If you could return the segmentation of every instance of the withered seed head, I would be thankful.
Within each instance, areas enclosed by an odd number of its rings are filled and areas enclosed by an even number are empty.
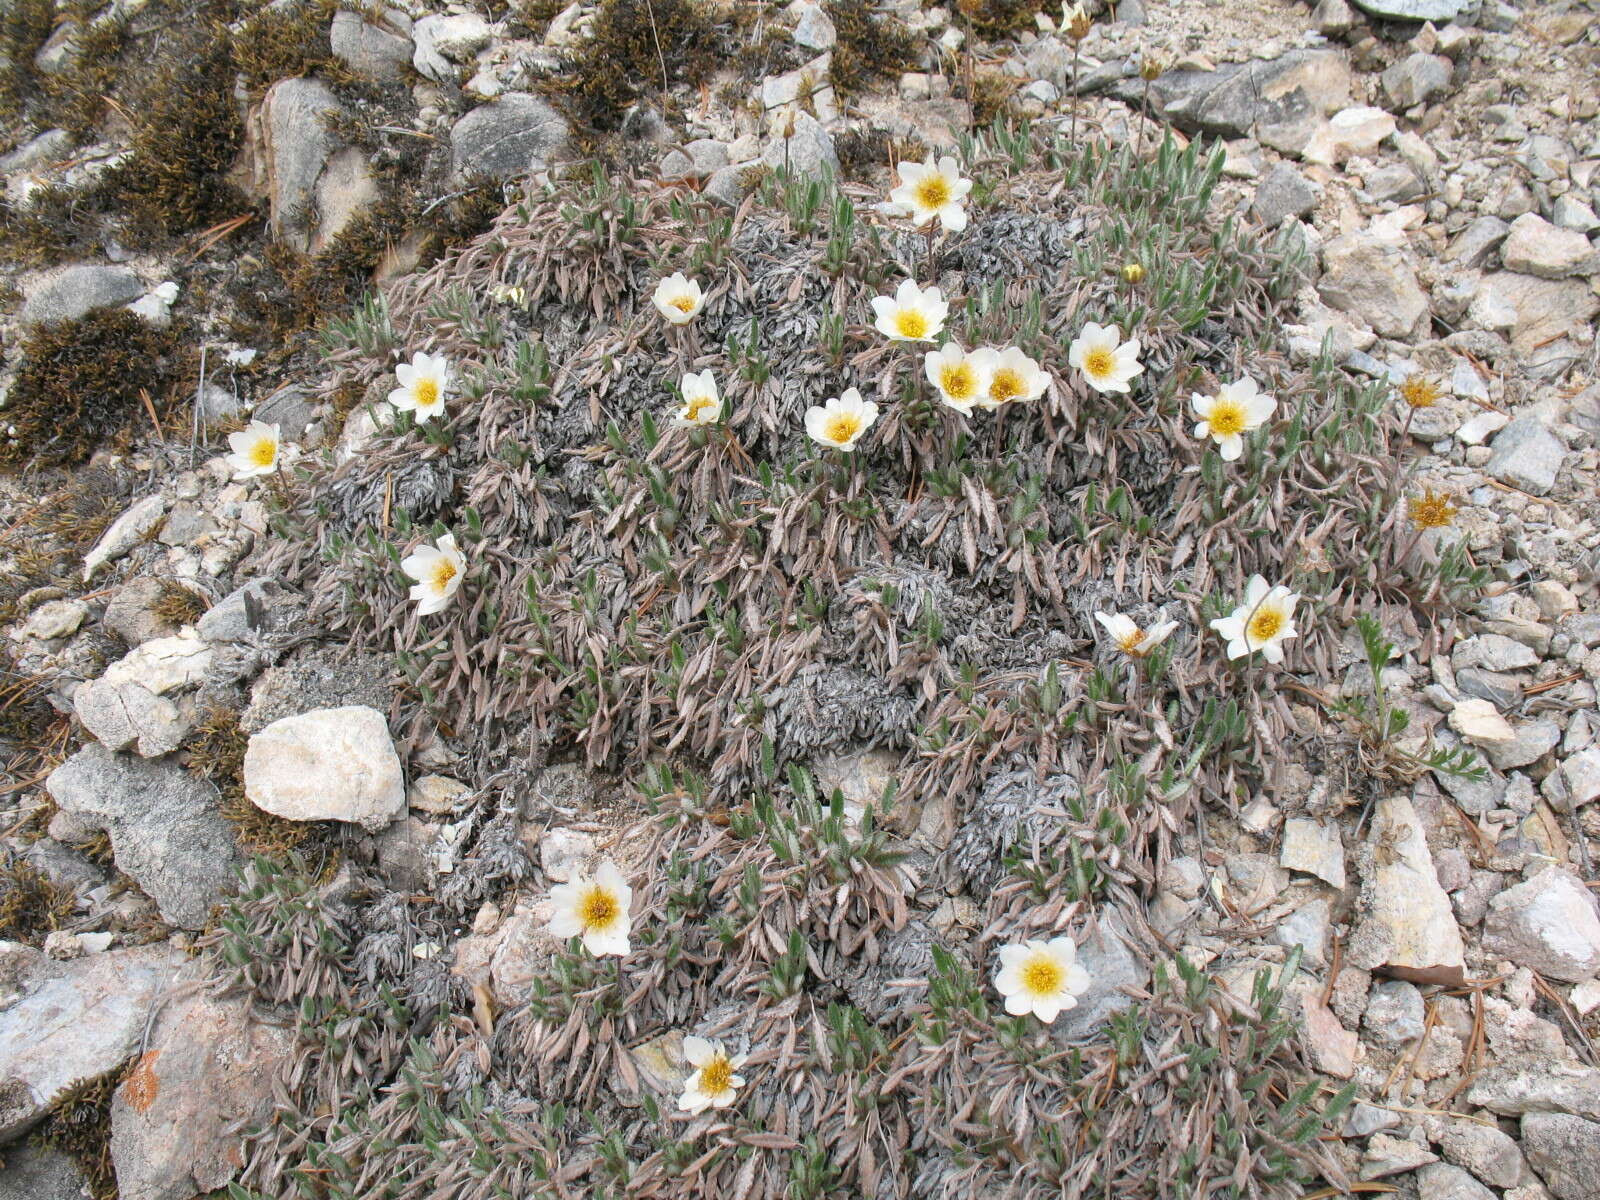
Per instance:
[[[1449,495],[1428,489],[1419,496],[1411,497],[1408,503],[1408,515],[1413,525],[1419,529],[1437,528],[1450,525],[1458,510]]]

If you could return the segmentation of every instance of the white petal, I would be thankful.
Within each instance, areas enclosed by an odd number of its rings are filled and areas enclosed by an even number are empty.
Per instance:
[[[1230,434],[1219,439],[1220,457],[1225,461],[1235,461],[1242,455],[1243,441],[1239,434]]]

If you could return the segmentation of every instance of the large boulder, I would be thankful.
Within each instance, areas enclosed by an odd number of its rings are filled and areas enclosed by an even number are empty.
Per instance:
[[[133,272],[121,267],[89,264],[68,267],[35,286],[27,297],[20,314],[21,321],[27,325],[39,324],[80,318],[97,309],[125,305],[139,299],[145,292],[145,286]]]
[[[1324,118],[1351,103],[1351,73],[1342,53],[1332,50],[1294,50],[1276,59],[1224,65],[1214,70],[1183,69],[1167,72],[1152,85],[1151,94],[1161,114],[1181,129],[1208,132],[1231,138],[1249,136],[1286,152],[1298,153]]]
[[[296,1050],[292,1027],[266,1024],[253,1017],[247,998],[220,1000],[196,991],[163,1006],[144,1043],[145,1050],[115,1094],[111,1106],[111,1152],[121,1200],[183,1200],[224,1187],[243,1159],[242,1128],[262,1121],[271,1111],[273,1077]]]
[[[515,179],[561,159],[567,150],[568,126],[561,114],[542,98],[526,93],[510,92],[469,112],[454,125],[450,134],[453,168],[461,176],[480,175],[500,179]]]
[[[0,1014],[0,1144],[26,1131],[45,1116],[52,1101],[71,1084],[98,1077],[120,1066],[136,1050],[148,1024],[151,1006],[172,980],[183,956],[163,945],[118,950],[61,963],[17,943],[0,943],[0,979],[15,998]]]
[[[114,753],[103,745],[91,742],[50,774],[45,785],[60,809],[109,834],[117,867],[131,877],[155,902],[164,920],[181,928],[200,929],[208,922],[211,910],[233,886],[237,850],[230,826],[219,813],[217,789],[168,761],[138,759]]]
[[[401,765],[383,715],[370,707],[358,705],[312,711],[279,719],[250,737],[243,766],[246,797],[261,810],[294,821],[335,820],[357,824],[376,833],[405,812],[405,789]]]
[[[381,194],[361,149],[346,145],[329,126],[347,111],[329,86],[319,79],[297,77],[281,80],[270,88],[248,124],[247,189],[269,201],[269,226],[275,238],[306,253],[320,250]]]

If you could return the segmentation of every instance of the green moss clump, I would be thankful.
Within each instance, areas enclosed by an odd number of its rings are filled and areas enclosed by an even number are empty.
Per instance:
[[[99,1077],[77,1081],[66,1088],[52,1101],[45,1122],[29,1139],[36,1145],[56,1150],[71,1157],[85,1174],[93,1200],[116,1200],[118,1192],[110,1149],[111,1128],[110,1109],[112,1099],[124,1073],[122,1067]]]
[[[895,77],[920,65],[918,40],[892,20],[879,15],[867,0],[828,0],[826,10],[835,25],[837,40],[832,56],[830,74],[833,85],[841,95],[859,92],[878,80]]]
[[[605,0],[594,21],[593,34],[578,54],[573,75],[560,86],[573,100],[580,118],[600,131],[618,129],[628,106],[668,85],[704,83],[722,63],[729,49],[718,22],[722,17],[692,0]]]
[[[97,240],[87,232],[87,218],[95,207],[78,193],[56,185],[47,185],[33,192],[26,204],[19,207],[0,196],[0,262],[30,268],[53,264],[73,258],[88,258],[94,255]]]
[[[196,40],[200,44],[174,48],[156,64],[135,102],[126,106],[136,120],[128,158],[108,176],[107,189],[113,201],[126,209],[136,228],[176,234],[241,215],[249,206],[225,178],[243,141],[243,122],[234,94],[236,71],[232,46],[225,30],[205,29]]]
[[[159,405],[173,379],[183,376],[193,355],[173,329],[158,330],[124,309],[107,309],[77,319],[40,326],[23,342],[23,363],[17,375],[6,411],[11,433],[0,444],[0,468],[32,461],[48,466],[83,462],[106,440],[126,430],[132,417],[143,412],[142,389]]]
[[[180,627],[192,624],[207,610],[207,604],[197,592],[175,581],[164,580],[160,592],[151,608],[153,614],[170,625]]]
[[[1044,6],[1040,0],[958,0],[956,7],[975,33],[984,38],[993,39],[1014,36],[1026,30],[1034,28],[1034,19]]]
[[[128,19],[115,14],[96,19],[86,10],[81,16],[79,29],[73,36],[73,58],[67,69],[58,75],[46,77],[40,83],[47,100],[48,117],[53,124],[66,129],[80,140],[87,139],[105,113],[107,97],[114,91],[120,75],[122,53],[128,41]]]
[[[358,78],[332,54],[329,36],[330,27],[337,5],[329,0],[310,1],[263,8],[244,23],[233,38],[233,52],[239,68],[251,93],[259,93],[280,79],[319,74],[337,83],[350,82]]]

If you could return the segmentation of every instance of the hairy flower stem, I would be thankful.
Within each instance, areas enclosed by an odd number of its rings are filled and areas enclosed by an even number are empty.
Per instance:
[[[1391,504],[1398,500],[1402,476],[1402,464],[1412,422],[1416,409],[1408,406],[1402,426],[1398,445],[1395,451],[1392,471],[1389,488],[1389,498]]]
[[[1075,36],[1072,40],[1073,47],[1072,66],[1072,92],[1070,138],[1073,145],[1077,147],[1077,128],[1080,99],[1078,84],[1080,41]]]
[[[1148,121],[1149,97],[1151,82],[1149,78],[1145,78],[1143,82],[1140,111],[1140,119],[1136,128],[1135,161],[1140,161],[1142,157],[1142,140],[1144,125]]]
[[[925,232],[927,265],[929,284],[934,286],[938,281],[938,270],[935,246],[936,232],[936,219],[929,219]]]

